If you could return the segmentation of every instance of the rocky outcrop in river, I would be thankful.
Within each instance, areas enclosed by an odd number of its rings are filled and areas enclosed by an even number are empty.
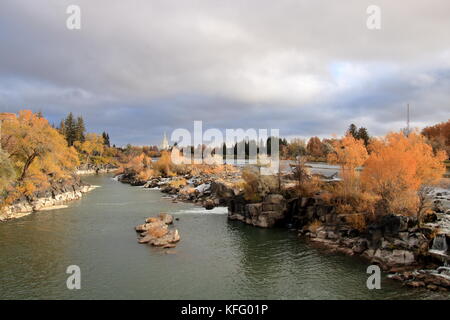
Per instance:
[[[158,189],[163,193],[167,194],[174,202],[178,201],[191,202],[201,205],[207,209],[212,209],[217,206],[227,206],[229,201],[243,192],[236,186],[236,181],[240,180],[240,175],[236,173],[226,173],[219,175],[209,175],[203,174],[194,176],[189,174],[181,176],[169,177],[156,177],[146,181],[137,181],[134,175],[119,175],[115,178],[121,182],[130,184],[134,186],[140,186],[145,188]]]
[[[228,218],[231,220],[238,220],[251,225],[266,228],[275,226],[278,222],[283,221],[286,217],[287,204],[283,196],[279,194],[270,194],[260,203],[246,203],[242,195],[231,199],[228,206],[229,211]]]
[[[147,243],[156,246],[166,248],[172,248],[176,246],[176,243],[180,241],[180,237],[179,233],[177,229],[169,229],[169,225],[173,224],[173,218],[170,214],[164,213],[160,213],[159,216],[147,218],[144,224],[139,225],[135,227],[136,232],[138,232],[140,237],[138,240],[139,243],[143,244]]]
[[[439,271],[439,266],[450,260],[446,244],[449,243],[450,217],[448,192],[437,192],[434,197],[435,216],[431,215],[424,225],[419,226],[417,218],[391,214],[380,214],[376,223],[371,223],[363,228],[356,228],[354,222],[355,214],[338,214],[335,207],[326,203],[319,197],[296,197],[287,192],[286,182],[281,194],[268,194],[258,203],[245,200],[242,190],[238,188],[240,178],[239,174],[228,173],[220,175],[188,175],[164,178],[160,177],[143,182],[135,180],[134,176],[121,176],[117,180],[148,188],[156,188],[170,196],[173,201],[188,201],[200,204],[208,209],[221,205],[228,207],[228,218],[258,227],[267,228],[283,226],[298,230],[299,235],[308,239],[315,245],[331,251],[364,258],[372,264],[377,264],[390,273],[392,278],[403,281],[408,286],[424,286],[432,290],[449,290],[450,275],[448,271]],[[140,242],[159,246],[172,245],[170,240],[179,235],[159,221],[149,220],[145,224],[138,226],[136,230],[141,233]],[[445,248],[437,247],[436,236],[442,237]]]
[[[436,259],[436,254],[433,249],[436,229],[429,225],[419,226],[416,218],[398,215],[384,215],[375,223],[370,224],[362,232],[351,224],[352,214],[338,214],[333,206],[326,204],[322,199],[313,197],[304,197],[285,199],[281,194],[270,194],[259,203],[250,203],[241,196],[237,196],[231,199],[228,206],[229,211],[228,218],[232,220],[238,220],[251,225],[264,228],[277,226],[287,226],[299,229],[299,235],[305,237],[315,244],[328,250],[354,256],[360,256],[373,264],[378,264],[385,270],[395,274],[394,279],[401,280],[410,286],[430,286],[431,289],[442,290],[450,289],[450,277],[434,271],[445,260],[441,260],[446,254],[438,250],[440,259]],[[423,270],[418,270],[410,274],[402,275],[405,270],[419,269],[425,267],[429,267],[427,271]],[[446,242],[450,242],[447,236],[441,233],[442,241],[447,251]]]
[[[433,291],[446,291],[450,290],[450,268],[442,266],[435,269],[416,270],[410,271],[402,271],[391,274],[388,277],[395,280],[402,281],[406,285],[410,287],[417,288],[423,287]]]

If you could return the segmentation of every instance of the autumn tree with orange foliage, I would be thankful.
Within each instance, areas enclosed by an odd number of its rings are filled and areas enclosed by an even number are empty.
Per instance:
[[[329,194],[324,194],[335,207],[338,214],[346,215],[346,220],[352,227],[361,231],[365,229],[368,219],[373,218],[375,203],[378,200],[374,196],[361,190],[359,173],[358,169],[362,166],[369,156],[363,140],[355,138],[350,132],[345,137],[331,141],[333,151],[329,153],[327,159],[329,163],[340,165],[340,171],[341,181],[331,186]]]
[[[442,151],[446,151],[448,157],[450,157],[450,120],[446,120],[448,121],[437,124],[433,126],[427,127],[422,130],[422,134],[425,136],[435,152]]]
[[[135,175],[140,181],[146,181],[155,175],[155,171],[152,168],[152,159],[143,153],[139,154],[141,155],[133,156],[128,162],[124,164],[119,168],[118,173],[131,174]]]
[[[14,168],[9,158],[9,155],[2,150],[0,148],[0,198],[4,196],[5,191],[10,185],[14,180],[16,175]]]
[[[75,141],[73,144],[79,153],[81,157],[82,163],[90,163],[94,161],[91,161],[97,157],[102,157],[106,147],[104,143],[104,139],[102,136],[95,133],[88,133],[85,138],[83,142],[81,141]]]
[[[324,156],[323,145],[319,137],[311,137],[308,142],[306,148],[307,151],[309,155],[315,158],[319,158],[323,156]]]
[[[329,153],[328,158],[328,163],[336,164],[341,167],[342,187],[345,196],[347,196],[358,191],[359,185],[359,181],[356,169],[364,164],[368,157],[368,154],[363,140],[355,139],[351,134],[347,134],[346,136],[339,140],[332,141],[333,148],[333,152]]]
[[[356,139],[352,135],[347,135],[341,139],[333,141],[333,151],[328,156],[328,161],[331,163],[338,164],[342,169],[347,170],[353,170],[360,166],[362,166],[368,157],[367,151],[362,140]]]
[[[372,141],[369,147],[371,152],[369,157],[366,162],[361,177],[364,189],[369,191],[381,197],[389,211],[393,213],[409,215],[417,214],[418,204],[418,192],[421,186],[434,184],[441,178],[445,171],[445,167],[443,162],[446,158],[446,154],[441,151],[434,155],[431,145],[426,143],[425,137],[415,132],[406,136],[401,133],[390,133],[383,139],[376,139]]]
[[[76,150],[71,147],[67,147],[67,143],[62,135],[48,123],[46,119],[28,110],[19,111],[18,117],[4,122],[2,129],[2,147],[9,154],[9,158],[17,174],[16,188],[13,190],[20,195],[30,195],[35,191],[43,189],[49,186],[51,181],[54,180],[69,178],[78,164],[78,158]]]

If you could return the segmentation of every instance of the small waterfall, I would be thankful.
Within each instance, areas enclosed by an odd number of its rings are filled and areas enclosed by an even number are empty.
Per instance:
[[[124,174],[120,174],[112,178],[112,180],[116,181],[120,181],[119,180],[123,175]]]
[[[432,250],[444,253],[447,252],[448,248],[448,247],[445,234],[441,234],[436,236],[433,241]]]

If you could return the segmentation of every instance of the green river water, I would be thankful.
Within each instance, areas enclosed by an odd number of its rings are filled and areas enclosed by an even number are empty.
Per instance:
[[[424,290],[413,290],[383,276],[382,290],[368,290],[366,286],[366,263],[358,258],[324,252],[299,239],[294,231],[283,229],[262,229],[227,220],[226,208],[217,208],[211,211],[185,203],[175,203],[163,198],[159,191],[133,187],[114,181],[110,175],[84,177],[84,181],[101,187],[85,195],[82,200],[70,203],[68,208],[38,213],[0,224],[0,299],[417,299],[448,298],[448,296]],[[137,236],[133,228],[147,217],[166,211],[180,219],[174,223],[181,235],[182,240],[175,249],[160,249],[136,243]],[[68,290],[66,284],[67,277],[66,270],[69,265],[78,265],[81,270],[81,290]]]

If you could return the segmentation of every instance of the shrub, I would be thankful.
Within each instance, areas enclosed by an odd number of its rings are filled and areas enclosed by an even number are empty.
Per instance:
[[[364,231],[367,227],[366,216],[365,214],[361,214],[355,213],[353,214],[349,214],[346,218],[347,223],[353,228],[360,231]]]
[[[312,177],[302,182],[302,184],[298,184],[297,187],[297,191],[299,196],[306,197],[311,197],[321,192],[323,183],[322,182],[319,177]]]
[[[273,176],[265,175],[261,175],[258,169],[254,167],[248,166],[243,169],[242,174],[242,178],[244,181],[243,187],[244,191],[244,199],[254,202],[258,202],[262,200],[266,195],[275,192],[278,188],[278,183],[277,177]]]
[[[351,221],[349,223],[358,230],[363,230],[363,229],[368,221],[375,221],[376,217],[375,213],[376,205],[380,198],[380,197],[371,193],[358,190],[354,190],[350,193],[342,187],[343,181],[327,186],[327,190],[320,197],[329,204],[335,206],[337,214],[344,214],[350,216]]]
[[[173,176],[174,174],[172,170],[173,166],[174,166],[171,160],[170,153],[166,151],[163,151],[159,160],[155,163],[153,163],[153,167],[160,175],[165,176]]]
[[[182,178],[178,178],[178,179],[173,180],[169,182],[170,187],[178,189],[187,185],[187,183],[186,179]]]
[[[315,220],[309,224],[308,229],[311,232],[316,233],[318,229],[322,226],[322,222],[318,220]]]
[[[325,203],[330,204],[331,204],[334,198],[334,196],[331,192],[325,191],[320,193],[319,198],[323,200]]]
[[[352,214],[354,212],[353,207],[353,206],[347,203],[338,203],[340,204],[336,204],[336,213],[342,215]]]
[[[202,174],[206,175],[219,174],[226,172],[235,172],[238,170],[235,166],[222,164],[194,164],[189,166],[193,175],[198,175]]]
[[[140,172],[137,176],[137,178],[141,181],[147,181],[151,179],[151,178],[155,176],[155,174],[154,170],[150,169],[144,169],[144,170]]]

